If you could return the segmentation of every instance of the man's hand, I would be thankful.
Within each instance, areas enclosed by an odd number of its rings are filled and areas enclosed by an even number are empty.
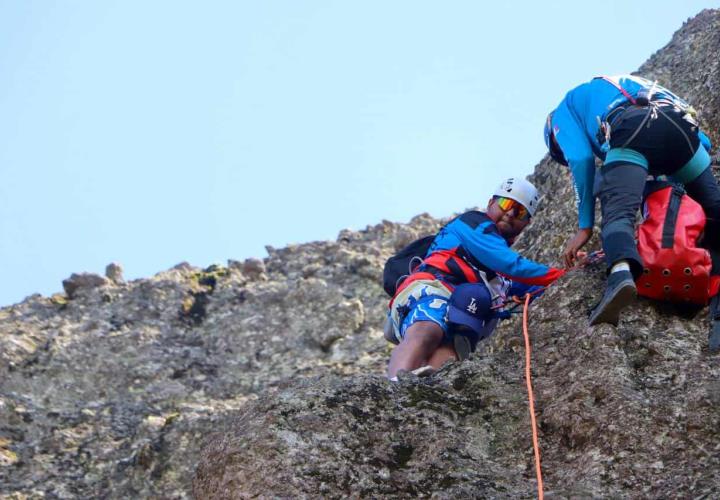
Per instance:
[[[592,228],[588,228],[582,229],[581,227],[577,232],[567,243],[562,254],[562,259],[567,269],[574,266],[578,258],[578,251],[588,242],[592,235]]]

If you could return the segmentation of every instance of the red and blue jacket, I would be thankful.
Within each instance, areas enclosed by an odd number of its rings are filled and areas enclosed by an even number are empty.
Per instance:
[[[423,262],[409,278],[401,285],[402,289],[415,279],[421,279],[431,275],[453,288],[461,283],[474,283],[482,280],[480,272],[484,272],[488,281],[499,275],[511,280],[515,284],[547,286],[563,275],[563,270],[549,267],[525,258],[510,248],[508,243],[500,234],[496,225],[483,211],[469,211],[455,218],[440,230],[434,239]],[[513,294],[522,295],[521,286],[514,286]]]

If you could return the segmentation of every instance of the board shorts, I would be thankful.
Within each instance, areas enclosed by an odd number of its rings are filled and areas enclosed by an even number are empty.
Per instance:
[[[389,320],[392,324],[395,337],[398,342],[402,341],[408,328],[418,321],[430,321],[440,326],[444,333],[443,341],[450,340],[449,330],[446,318],[449,298],[452,293],[440,280],[416,280],[402,290],[395,298],[389,312]]]

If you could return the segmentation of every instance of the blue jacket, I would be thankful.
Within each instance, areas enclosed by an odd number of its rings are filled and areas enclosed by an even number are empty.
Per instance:
[[[477,282],[482,281],[477,271],[484,271],[488,280],[492,280],[498,274],[513,281],[530,285],[548,285],[564,274],[562,270],[546,266],[527,259],[511,249],[506,241],[500,234],[495,224],[485,213],[478,211],[469,211],[451,221],[439,231],[418,271],[428,272],[428,265],[441,273],[440,278],[450,284],[455,285],[467,282]]]
[[[594,156],[605,159],[605,154],[597,138],[601,123],[612,109],[628,100],[618,86],[622,87],[634,99],[640,90],[652,87],[653,83],[643,78],[629,75],[610,77],[597,77],[570,90],[552,114],[552,130],[572,172],[578,210],[580,228],[592,228],[594,223],[594,212],[595,200],[593,194],[595,171]],[[669,100],[683,107],[689,107],[687,103],[668,90],[656,84],[653,89],[653,96]],[[710,150],[710,141],[704,133],[699,132],[700,139],[705,149]]]

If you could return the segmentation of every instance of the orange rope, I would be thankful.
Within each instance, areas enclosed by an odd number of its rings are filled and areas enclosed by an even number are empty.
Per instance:
[[[540,459],[540,452],[538,440],[534,403],[534,395],[532,387],[531,374],[531,348],[529,339],[528,324],[528,313],[530,302],[532,296],[540,293],[547,289],[550,285],[539,289],[532,293],[526,293],[524,302],[523,319],[523,330],[525,345],[525,375],[527,388],[532,431],[532,435],[538,490],[538,499],[543,500],[544,498],[542,475]],[[597,251],[590,254],[583,255],[583,259],[565,273],[577,270],[604,257],[603,251]],[[517,297],[513,295],[512,300],[519,305],[522,301]]]
[[[531,296],[528,294],[525,299],[523,318],[523,329],[525,344],[525,371],[532,430],[532,435],[534,451],[537,481],[538,485],[538,496],[539,500],[544,500],[543,488],[542,475],[540,461],[540,453],[538,441],[536,420],[535,416],[534,397],[532,386],[530,369],[531,361],[531,350],[528,329],[528,312]]]

